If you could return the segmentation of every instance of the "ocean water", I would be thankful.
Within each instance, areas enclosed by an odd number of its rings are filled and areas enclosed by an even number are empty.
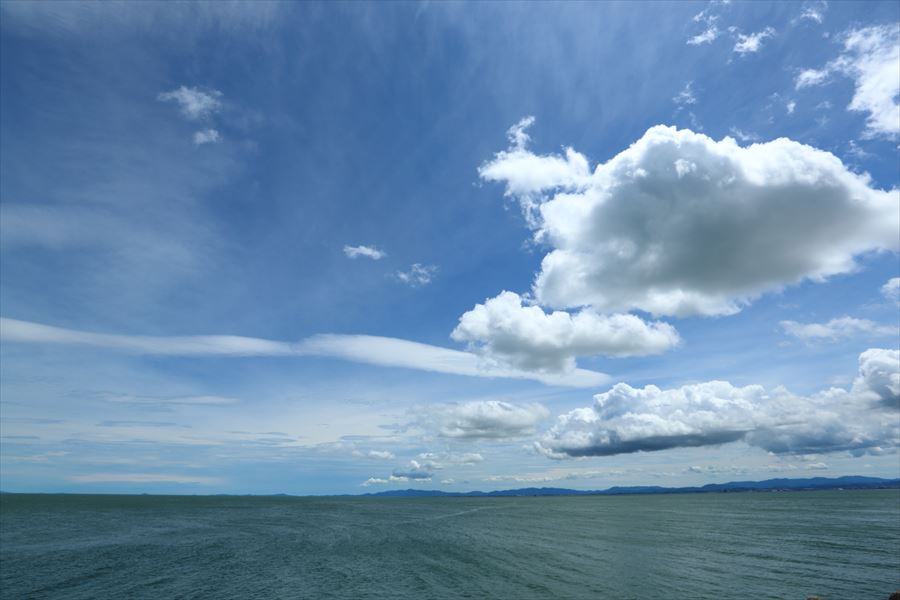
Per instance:
[[[832,600],[885,599],[900,586],[900,490],[696,494],[652,496],[501,498],[349,498],[2,495],[0,503],[0,597],[12,599],[39,598],[236,598],[479,598],[565,598],[804,599],[813,594]]]

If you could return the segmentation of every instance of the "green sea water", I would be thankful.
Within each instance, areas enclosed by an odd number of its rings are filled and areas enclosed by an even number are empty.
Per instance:
[[[566,598],[803,599],[815,594],[830,600],[885,599],[900,586],[900,490],[774,493],[688,494],[654,496],[498,498],[352,498],[0,495],[0,597],[12,599],[39,598],[89,599],[98,598],[400,598]]]

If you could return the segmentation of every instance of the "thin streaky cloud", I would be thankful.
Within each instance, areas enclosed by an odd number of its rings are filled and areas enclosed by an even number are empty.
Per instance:
[[[551,385],[582,387],[598,385],[608,380],[608,376],[602,373],[578,368],[560,373],[539,373],[493,366],[475,354],[396,338],[362,335],[318,334],[295,343],[232,335],[167,336],[141,336],[93,333],[7,318],[0,318],[0,338],[6,343],[38,343],[52,345],[82,345],[140,354],[193,357],[210,356],[233,357],[270,356],[322,357],[335,358],[359,363],[476,377],[528,379]]]
[[[137,484],[158,483],[190,484],[211,485],[222,483],[219,478],[195,475],[136,473],[92,473],[88,474],[70,476],[69,480],[76,483],[133,483]]]

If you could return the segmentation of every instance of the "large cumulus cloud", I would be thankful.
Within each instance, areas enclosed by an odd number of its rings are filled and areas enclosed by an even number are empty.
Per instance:
[[[480,167],[481,178],[506,183],[507,194],[519,200],[529,216],[537,238],[551,245],[532,288],[538,304],[560,310],[590,306],[599,313],[639,310],[658,315],[730,315],[761,294],[806,279],[819,280],[855,269],[855,258],[866,252],[898,248],[900,192],[874,189],[866,176],[850,172],[835,155],[783,138],[742,148],[731,138],[716,141],[700,133],[663,126],[652,127],[629,148],[589,172],[587,159],[570,148],[565,156],[532,154],[525,146],[529,138],[523,130],[531,121],[523,121],[509,133],[514,145]]]
[[[553,458],[600,456],[683,447],[714,445],[741,440],[770,452],[802,454],[847,451],[859,454],[892,451],[900,444],[900,399],[900,351],[870,348],[860,356],[858,376],[850,390],[834,388],[806,397],[794,395],[782,387],[769,391],[759,385],[736,387],[725,381],[713,381],[664,390],[652,385],[640,389],[621,383],[595,397],[593,406],[577,409],[562,415],[536,446],[539,451]]]

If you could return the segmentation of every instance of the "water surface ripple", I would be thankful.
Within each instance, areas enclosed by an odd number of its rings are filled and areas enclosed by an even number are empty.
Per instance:
[[[769,493],[689,494],[649,496],[498,498],[350,498],[0,495],[0,597],[5,599],[184,598],[237,599],[260,598],[490,598],[509,599],[552,598],[707,598],[802,599],[815,594],[830,600],[886,599],[900,584],[900,491],[894,490]]]

